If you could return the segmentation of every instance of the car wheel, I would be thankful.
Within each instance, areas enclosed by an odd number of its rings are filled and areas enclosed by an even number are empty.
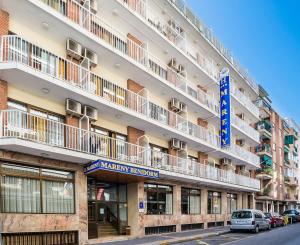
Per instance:
[[[259,233],[259,226],[256,226],[253,231],[255,233]]]
[[[267,230],[271,230],[271,224],[269,224]],[[274,228],[276,224],[275,222],[274,226]]]

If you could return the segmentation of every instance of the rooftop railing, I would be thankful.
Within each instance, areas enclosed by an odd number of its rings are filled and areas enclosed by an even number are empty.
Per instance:
[[[242,67],[239,63],[233,56],[229,50],[223,46],[223,45],[215,36],[212,31],[212,30],[205,26],[201,20],[196,16],[186,4],[184,0],[168,0],[175,8],[181,12],[184,17],[193,25],[196,30],[198,30],[201,35],[205,37],[214,48],[219,51],[224,58],[232,65],[245,80],[254,91],[258,94],[259,92],[258,84],[252,79],[247,70]]]
[[[246,187],[256,189],[260,189],[260,184],[258,180],[236,174],[232,172],[219,169],[184,158],[180,158],[175,156],[152,150],[148,147],[144,147],[102,135],[101,134],[85,130],[52,120],[17,110],[4,110],[0,112],[0,138],[18,138],[47,145],[85,153],[90,154],[109,159],[127,162],[134,164],[141,165],[167,171],[186,175],[186,178],[193,177],[197,177]]]
[[[140,95],[118,86],[92,73],[87,69],[72,62],[57,56],[17,36],[2,36],[1,41],[1,51],[0,62],[18,62],[63,81],[64,82],[90,93],[103,98],[125,108],[127,108],[156,121],[185,133],[196,138],[200,139],[216,148],[220,148],[219,136],[204,128],[189,121],[178,114],[161,107],[151,102],[146,98]],[[233,146],[232,150],[226,149],[239,157],[246,157],[245,160],[248,161],[257,157],[249,151],[246,155],[247,150],[237,146]],[[214,104],[208,100],[208,97],[203,97],[203,101],[214,106]]]

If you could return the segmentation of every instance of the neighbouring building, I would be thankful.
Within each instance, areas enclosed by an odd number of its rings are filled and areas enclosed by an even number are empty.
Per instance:
[[[254,127],[262,119],[259,108],[254,103],[260,95],[259,87],[223,46],[182,1],[162,0],[11,0],[0,2],[0,180],[0,239],[4,245],[51,244],[91,244],[122,235],[141,237],[146,235],[227,225],[233,210],[240,208],[255,208],[255,195],[270,180],[256,177],[256,169],[260,167],[263,149],[257,148],[261,141],[261,134]],[[230,99],[230,110],[220,108],[220,72],[228,67],[230,75],[230,89],[222,91],[221,96],[227,94]],[[276,124],[274,133],[268,127],[264,141],[273,147],[272,137],[290,138],[283,135],[283,120],[273,111],[268,120]],[[296,195],[295,188],[285,182],[278,182],[273,188],[285,190],[287,194]],[[231,146],[221,147],[220,135],[226,134],[230,136]],[[278,152],[271,155],[268,150],[265,163],[269,164]],[[283,163],[278,160],[278,171],[284,172]],[[288,146],[290,153],[299,148]],[[221,129],[221,125],[230,123],[230,127]],[[287,129],[286,136],[296,134]]]

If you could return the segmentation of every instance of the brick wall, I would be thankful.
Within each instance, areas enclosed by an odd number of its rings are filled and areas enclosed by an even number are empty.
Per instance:
[[[128,79],[127,82],[127,89],[135,93],[137,93],[141,91],[144,87],[134,81],[130,79]]]
[[[208,156],[209,155],[199,151],[198,154],[198,162],[202,163],[203,165],[204,163],[207,164]]]
[[[127,132],[128,142],[133,144],[137,144],[137,142],[138,138],[144,135],[145,133],[144,131],[137,129],[133,127],[128,126],[127,128]]]
[[[207,129],[208,127],[208,122],[205,120],[201,118],[199,118],[198,117],[197,122],[198,125]]]
[[[0,110],[4,110],[7,109],[7,92],[8,88],[7,83],[6,81],[0,80]]]
[[[1,9],[0,10],[0,36],[5,35],[9,34],[8,33],[9,25],[9,14],[5,11]]]
[[[79,118],[74,116],[68,115],[66,117],[66,124],[71,126],[78,127],[79,127]]]

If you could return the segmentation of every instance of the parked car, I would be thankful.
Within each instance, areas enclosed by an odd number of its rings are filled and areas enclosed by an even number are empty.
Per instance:
[[[262,211],[258,210],[246,209],[241,209],[243,210],[238,210],[233,212],[231,218],[230,225],[230,229],[231,231],[240,230],[248,230],[257,233],[261,230],[266,229],[270,230],[271,229],[271,225],[269,220],[267,219],[266,218]]]
[[[298,211],[294,209],[290,209],[292,210],[288,210],[284,211],[282,215],[285,216],[283,215],[287,215],[289,218],[290,220],[291,218],[292,222],[299,222],[300,220],[300,215]]]
[[[264,214],[267,220],[268,219],[269,219],[270,223],[273,228],[280,226],[284,226],[284,221],[283,217],[278,214],[280,213],[264,213]]]

